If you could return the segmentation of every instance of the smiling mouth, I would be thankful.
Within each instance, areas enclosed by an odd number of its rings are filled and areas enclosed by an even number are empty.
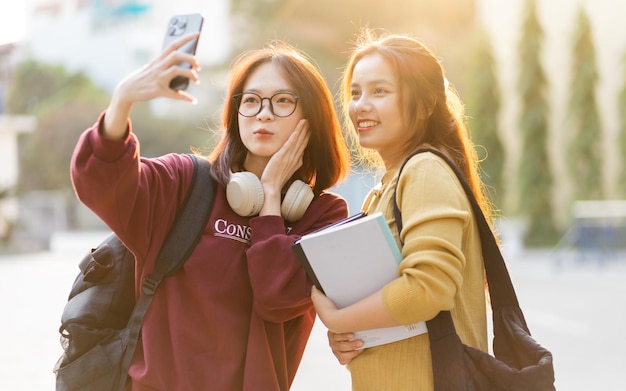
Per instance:
[[[367,128],[375,126],[379,123],[375,121],[368,120],[366,121],[359,121],[358,123],[358,127],[361,128]]]

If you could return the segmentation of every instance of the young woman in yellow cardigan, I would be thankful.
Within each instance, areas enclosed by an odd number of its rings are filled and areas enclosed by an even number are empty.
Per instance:
[[[364,30],[344,71],[342,96],[345,116],[353,130],[364,155],[371,151],[369,162],[379,163],[384,170],[381,183],[371,190],[361,209],[368,214],[380,211],[384,214],[402,252],[397,278],[375,293],[350,306],[339,309],[318,290],[313,289],[312,298],[319,317],[329,329],[329,341],[335,355],[350,370],[353,390],[414,390],[429,391],[433,389],[433,380],[430,347],[427,333],[384,345],[358,350],[363,341],[351,341],[354,331],[411,324],[432,319],[441,311],[450,311],[460,339],[468,345],[487,352],[487,328],[484,272],[479,234],[470,204],[462,187],[451,168],[439,157],[431,153],[420,153],[409,159],[398,179],[399,168],[411,153],[421,147],[435,148],[451,158],[464,174],[488,219],[491,213],[478,172],[477,158],[464,123],[462,106],[458,96],[445,78],[443,68],[435,55],[419,41],[403,35],[386,35],[378,37],[370,30]],[[402,231],[397,232],[394,214],[394,194],[402,216]]]

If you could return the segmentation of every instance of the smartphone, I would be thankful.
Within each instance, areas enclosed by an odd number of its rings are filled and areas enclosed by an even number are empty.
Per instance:
[[[184,15],[176,15],[171,17],[168,24],[162,48],[163,50],[173,41],[184,35],[195,32],[201,32],[204,17],[200,14],[188,14]],[[185,90],[189,84],[189,78],[178,76],[171,80],[169,86],[175,90]],[[182,46],[178,50],[195,55],[199,37]],[[192,66],[187,62],[178,64],[188,69]]]

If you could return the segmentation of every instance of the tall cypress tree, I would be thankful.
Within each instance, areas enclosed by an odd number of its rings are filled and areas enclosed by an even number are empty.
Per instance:
[[[573,38],[572,55],[572,65],[567,127],[567,134],[571,135],[568,151],[567,161],[574,186],[574,191],[573,195],[575,199],[602,199],[603,195],[602,186],[602,148],[601,144],[602,133],[595,95],[595,90],[598,79],[593,41],[589,19],[584,10],[580,8],[578,14],[576,27]]]
[[[481,177],[486,186],[492,201],[496,208],[501,207],[504,199],[503,173],[504,159],[504,148],[498,133],[499,128],[498,119],[500,108],[500,92],[496,72],[496,65],[490,40],[485,31],[481,29],[477,34],[472,49],[467,77],[468,83],[468,88],[465,101],[467,108],[468,122],[472,137],[481,161]]]
[[[537,17],[536,5],[534,0],[526,0],[522,35],[518,47],[520,70],[517,82],[517,86],[521,102],[521,115],[519,121],[519,129],[522,133],[522,154],[519,172],[519,182],[521,194],[519,198],[520,212],[528,218],[528,224],[524,240],[526,245],[533,246],[553,244],[556,239],[556,233],[551,204],[551,193],[553,182],[552,171],[549,164],[547,148],[549,107],[546,94],[548,84],[541,62],[543,31]]]
[[[618,144],[618,149],[621,160],[619,163],[620,171],[619,169],[618,187],[617,189],[621,198],[626,198],[626,110],[623,109],[626,107],[626,54],[625,54],[622,61],[623,70],[622,75],[623,85],[618,97],[618,119],[619,123]]]

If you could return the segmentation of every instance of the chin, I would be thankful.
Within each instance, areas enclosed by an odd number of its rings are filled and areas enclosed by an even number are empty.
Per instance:
[[[373,142],[373,140],[372,140],[367,137],[359,137],[359,143],[361,147],[369,149],[376,149],[377,143]]]

